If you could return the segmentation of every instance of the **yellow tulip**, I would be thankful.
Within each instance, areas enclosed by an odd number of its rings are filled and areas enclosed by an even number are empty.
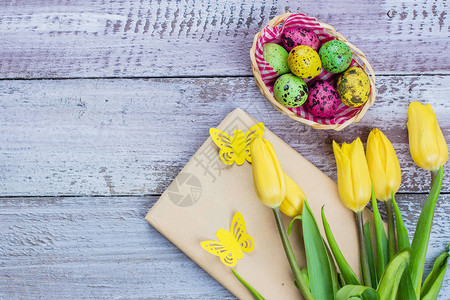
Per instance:
[[[303,201],[306,197],[304,193],[297,183],[293,180],[287,175],[285,173],[286,191],[286,196],[280,206],[280,211],[286,215],[290,217],[294,217],[302,214],[303,205]]]
[[[409,137],[409,146],[411,155],[415,163],[422,168],[431,171],[436,171],[448,161],[448,147],[437,121],[436,116],[430,104],[425,106],[416,101],[409,104],[408,113],[408,120],[407,124]]]
[[[355,212],[361,212],[370,200],[371,196],[371,183],[369,171],[366,158],[364,154],[364,149],[361,140],[358,138],[350,144],[343,143],[342,148],[333,140],[333,148],[336,160],[337,168],[338,186],[339,196],[344,205]]]
[[[376,198],[379,200],[384,201],[391,199],[392,190],[395,194],[400,187],[401,179],[401,174],[400,165],[394,149],[391,143],[381,131],[377,129],[373,129],[370,133],[367,142],[367,149],[366,153],[369,170]]]
[[[286,186],[284,173],[279,162],[272,144],[268,141],[262,138],[255,138],[253,142],[251,143],[250,148],[252,159],[253,180],[256,193],[262,203],[272,208],[279,207],[286,195]]]

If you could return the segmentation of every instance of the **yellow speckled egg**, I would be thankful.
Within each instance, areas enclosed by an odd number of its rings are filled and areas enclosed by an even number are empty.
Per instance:
[[[315,77],[320,73],[322,65],[320,58],[317,52],[310,47],[305,45],[301,45],[292,49],[289,54],[288,61],[288,65],[292,73],[302,78],[311,79]]]
[[[370,92],[370,84],[368,76],[358,67],[350,67],[343,73],[339,76],[336,89],[340,99],[346,106],[353,107],[360,107],[368,100]]]

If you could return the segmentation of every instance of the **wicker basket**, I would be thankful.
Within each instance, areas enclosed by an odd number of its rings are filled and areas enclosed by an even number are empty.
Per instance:
[[[375,75],[373,70],[366,58],[364,53],[349,42],[330,25],[320,22],[318,22],[328,34],[343,42],[349,46],[352,52],[352,55],[357,64],[368,76],[371,86],[371,90],[368,100],[354,116],[340,124],[333,124],[331,125],[318,123],[314,121],[303,118],[279,103],[274,96],[269,90],[263,81],[257,63],[255,55],[257,41],[260,37],[262,33],[262,30],[256,34],[254,40],[252,48],[250,50],[251,64],[256,83],[262,93],[270,102],[274,107],[284,114],[297,121],[303,123],[316,129],[332,129],[339,131],[351,124],[351,123],[360,121],[363,117],[369,108],[374,102],[376,97],[375,84]],[[282,15],[277,16],[271,20],[266,26],[275,27],[284,22],[292,13],[289,12]]]

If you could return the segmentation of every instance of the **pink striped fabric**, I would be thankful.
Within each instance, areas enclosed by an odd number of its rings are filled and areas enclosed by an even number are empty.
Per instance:
[[[273,94],[273,86],[278,76],[274,69],[263,59],[263,45],[266,43],[281,43],[281,36],[285,28],[297,26],[305,27],[314,31],[317,35],[322,44],[335,38],[327,33],[320,25],[315,18],[302,14],[291,14],[283,23],[276,27],[266,26],[263,30],[261,35],[256,44],[255,58],[263,81],[266,85],[271,93]],[[316,117],[310,114],[303,106],[295,108],[287,108],[305,119],[313,121],[320,124],[333,125],[343,123],[357,114],[361,108],[350,108],[341,103],[335,115],[329,119]],[[331,83],[335,86],[337,80],[338,74],[333,74],[322,69],[321,73],[316,77],[312,79],[304,79],[309,86],[314,81],[320,79],[325,80]],[[351,66],[357,66],[356,62],[352,60]]]

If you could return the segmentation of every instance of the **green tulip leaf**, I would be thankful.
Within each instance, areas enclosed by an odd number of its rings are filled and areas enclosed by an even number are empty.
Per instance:
[[[373,187],[372,188],[372,193],[371,200],[373,212],[376,238],[376,255],[377,259],[376,261],[377,277],[377,281],[379,282],[385,269],[387,265],[388,259],[388,242],[382,219],[378,209],[377,201],[375,195]]]
[[[420,295],[420,289],[426,255],[428,245],[435,208],[441,189],[443,176],[443,168],[441,167],[438,172],[430,192],[420,214],[411,246],[411,259],[410,270],[412,283],[418,299]]]
[[[292,230],[293,224],[295,220],[300,220],[302,219],[302,215],[297,215],[299,216],[294,217],[291,221],[288,227],[287,233],[289,236]]]
[[[333,235],[329,224],[326,219],[324,211],[324,207],[322,207],[321,216],[322,214],[322,221],[327,240],[329,245],[340,271],[343,278],[346,284],[357,285],[361,285],[356,275],[346,260],[341,251]]]
[[[362,298],[366,299],[375,300],[381,299],[378,293],[372,288],[366,286],[358,285],[346,285],[340,289],[336,295],[336,300],[360,299]]]
[[[384,201],[387,216],[388,224],[388,246],[389,258],[388,262],[393,259],[393,258],[397,253],[397,248],[395,232],[394,215],[393,210],[392,203],[391,199],[387,199],[389,200]]]
[[[302,269],[301,270],[301,275],[307,288],[309,289],[310,288],[309,285],[308,272],[306,267]],[[294,280],[294,285],[298,288],[296,289],[300,289],[297,283],[298,282]]]
[[[395,195],[393,191],[392,192],[392,200],[393,208],[395,216],[395,220],[397,233],[397,241],[398,251],[401,251],[405,249],[410,249],[410,243],[408,233],[403,221],[400,211],[395,199]]]
[[[378,293],[383,300],[395,300],[397,295],[398,288],[402,275],[410,260],[410,254],[408,250],[403,250],[396,255],[389,263],[386,268],[380,280],[377,290]]]
[[[417,300],[414,288],[413,287],[409,270],[409,267],[406,267],[401,279],[400,282],[398,290],[396,299],[399,300],[407,299],[410,300]]]
[[[337,274],[339,289],[343,287],[344,285],[345,287],[345,282],[341,273],[338,272]]]
[[[364,231],[366,246],[368,259],[370,275],[371,277],[372,287],[377,287],[378,284],[377,279],[375,265],[374,259],[374,255],[372,243],[371,227],[371,223],[372,222],[368,221],[364,224]]]
[[[307,268],[304,268],[301,270],[301,274],[307,286],[309,287],[309,283],[308,272]]]
[[[450,255],[449,252],[449,245],[445,250],[436,260],[430,273],[425,280],[421,290],[421,299],[428,300],[432,300],[437,299],[442,285]]]
[[[309,283],[311,292],[315,300],[331,300],[335,298],[334,291],[333,276],[330,267],[330,263],[327,251],[314,216],[306,200],[303,204],[303,214],[302,221],[303,235],[307,265]]]
[[[323,243],[326,249],[328,258],[329,266],[331,274],[332,283],[333,289],[333,294],[335,295],[340,288],[339,280],[338,278],[338,274],[335,263],[334,262],[333,257],[328,246],[325,241],[323,237],[322,236]]]

